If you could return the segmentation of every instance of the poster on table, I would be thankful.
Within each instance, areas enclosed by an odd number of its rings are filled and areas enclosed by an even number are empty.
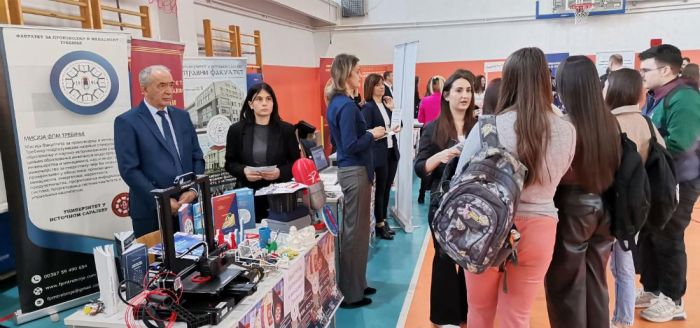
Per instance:
[[[331,320],[342,299],[340,292],[337,287],[335,267],[334,238],[331,234],[326,234],[301,258],[292,262],[281,280],[264,296],[260,302],[249,311],[239,323],[239,328],[258,327],[272,328],[313,327],[326,327]]]
[[[131,103],[132,107],[137,107],[143,99],[143,94],[140,87],[139,78],[139,73],[145,68],[152,65],[163,65],[169,69],[173,78],[175,86],[173,92],[173,99],[171,105],[180,109],[184,109],[183,85],[182,70],[183,53],[185,48],[184,44],[178,43],[133,38],[131,42],[130,76],[131,80],[130,91],[131,89]]]
[[[394,108],[392,116],[392,127],[403,121],[403,127],[398,135],[398,141],[399,153],[407,155],[413,153],[413,131],[410,127],[414,119],[413,116],[415,84],[415,71],[418,48],[418,41],[396,45],[394,49],[394,92]],[[395,183],[397,188],[394,197],[394,206],[392,210],[397,220],[406,232],[412,232],[414,228],[412,220],[413,196],[413,161],[412,156],[401,156],[399,160]],[[396,122],[394,118],[400,118],[400,122]]]
[[[246,58],[232,58],[203,57],[199,58],[183,58],[183,78],[185,109],[189,114],[198,135],[198,139],[206,162],[205,173],[211,178],[211,189],[212,195],[218,195],[228,190],[235,189],[236,179],[225,171],[226,138],[229,127],[240,120],[240,112],[247,93],[246,80]]]
[[[612,55],[618,54],[622,56],[623,60],[622,67],[627,68],[634,69],[636,61],[636,53],[633,51],[610,51],[606,52],[598,52],[596,55],[596,66],[599,77],[605,74],[609,64],[609,60]]]
[[[130,108],[128,65],[128,34],[116,32],[20,27],[3,27],[1,31],[0,96],[0,142],[6,188],[14,191],[7,195],[17,259],[17,272],[21,312],[16,319],[21,322],[47,314],[49,306],[54,311],[74,306],[82,301],[94,298],[98,289],[92,248],[112,241],[114,232],[132,230],[128,212],[128,189],[118,172],[113,142],[113,124],[115,117]]]
[[[324,326],[330,321],[339,305],[342,300],[342,297],[337,285],[336,274],[334,245],[336,240],[332,234],[327,234],[319,240],[316,253],[312,253],[309,261],[313,263],[315,274],[318,280],[319,296],[320,305],[322,313],[322,319],[321,321]]]
[[[253,307],[238,323],[238,328],[263,328],[263,322],[262,305],[262,301]]]
[[[285,273],[283,279],[284,283],[283,288],[283,300],[284,304],[283,308],[284,312],[283,327],[306,327],[301,325],[300,326],[301,318],[302,303],[305,297],[305,278],[304,273],[306,269],[306,263],[303,258],[290,262],[290,266]]]

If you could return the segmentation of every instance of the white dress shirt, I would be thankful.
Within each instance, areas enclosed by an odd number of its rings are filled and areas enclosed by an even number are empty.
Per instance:
[[[149,104],[144,98],[144,103],[149,110],[153,117],[162,135],[165,139],[164,130],[162,124],[161,117],[156,113],[160,110]],[[174,127],[167,111],[167,106],[163,109],[166,113],[165,117],[170,125],[171,129],[171,133],[176,149],[178,152],[178,156],[180,155],[179,148],[176,136],[174,132]]]

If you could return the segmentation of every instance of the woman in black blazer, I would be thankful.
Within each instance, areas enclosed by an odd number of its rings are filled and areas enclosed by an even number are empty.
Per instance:
[[[426,125],[420,138],[419,149],[415,157],[414,168],[416,175],[423,179],[432,175],[430,190],[430,203],[428,215],[428,223],[432,233],[432,222],[436,211],[440,204],[440,199],[436,195],[439,188],[439,183],[447,163],[452,159],[460,156],[461,152],[460,148],[454,146],[462,142],[476,123],[474,115],[474,97],[472,86],[475,80],[473,73],[465,70],[458,70],[445,82],[440,102],[441,110],[439,117]],[[437,325],[460,325],[467,321],[467,288],[463,268],[456,266],[455,262],[443,251],[437,241],[433,238],[435,253],[432,264],[430,300],[430,321]]]
[[[249,90],[241,111],[240,121],[232,125],[228,130],[225,160],[225,170],[237,178],[237,185],[255,190],[268,186],[273,183],[286,182],[292,180],[292,164],[301,157],[294,126],[282,120],[279,115],[277,99],[271,86],[265,83],[260,83],[252,86]],[[255,205],[256,223],[268,216],[269,205],[266,197],[255,197]],[[253,167],[276,166],[272,170],[261,172],[254,170]]]
[[[392,240],[395,232],[385,223],[387,218],[390,194],[390,190],[396,173],[399,159],[399,153],[396,135],[389,135],[381,139],[377,140],[373,143],[373,151],[375,175],[376,179],[374,212],[376,220],[376,235],[383,239]],[[383,127],[388,131],[399,132],[401,127],[391,127],[391,119],[394,106],[392,97],[384,96],[385,88],[382,76],[377,74],[371,74],[365,79],[364,88],[365,103],[362,110],[368,129]]]

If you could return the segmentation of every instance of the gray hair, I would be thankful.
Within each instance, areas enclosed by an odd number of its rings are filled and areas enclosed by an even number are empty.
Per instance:
[[[140,71],[139,76],[139,82],[141,87],[144,87],[151,83],[151,76],[153,72],[162,71],[170,73],[171,72],[169,68],[165,66],[161,65],[153,65],[145,68]]]

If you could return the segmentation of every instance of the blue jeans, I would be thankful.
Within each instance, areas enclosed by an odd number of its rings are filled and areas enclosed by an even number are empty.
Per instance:
[[[635,283],[636,278],[632,252],[623,250],[620,246],[617,240],[614,245],[610,263],[612,273],[615,280],[615,307],[612,321],[616,323],[626,324],[632,326],[635,313],[635,300],[636,296]]]

